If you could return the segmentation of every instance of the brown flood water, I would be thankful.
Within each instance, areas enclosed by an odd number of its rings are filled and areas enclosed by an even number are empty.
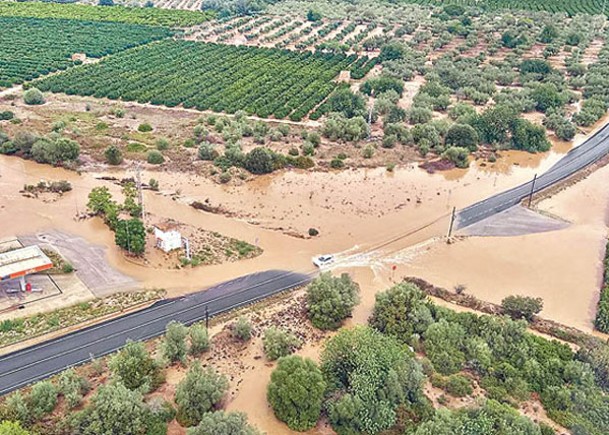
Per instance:
[[[383,169],[362,169],[337,172],[311,172],[289,171],[272,176],[265,176],[240,186],[223,186],[193,175],[146,171],[143,178],[157,178],[163,191],[181,191],[181,199],[175,202],[169,196],[145,192],[146,211],[154,215],[169,218],[258,244],[266,252],[258,258],[236,263],[182,270],[156,269],[135,265],[125,259],[114,245],[111,233],[98,218],[77,222],[73,219],[77,212],[85,210],[88,192],[95,186],[106,185],[120,198],[120,189],[113,184],[95,179],[96,174],[79,174],[11,157],[0,156],[0,216],[2,220],[0,236],[33,233],[55,228],[80,235],[93,243],[107,246],[110,262],[122,271],[139,279],[144,287],[163,287],[176,292],[191,291],[237,275],[272,268],[306,271],[311,269],[310,256],[325,252],[358,252],[383,243],[435,221],[440,221],[425,231],[403,239],[404,247],[444,233],[452,206],[461,207],[532,177],[535,170],[523,164],[494,172],[488,167],[429,174],[411,165],[391,173]],[[26,183],[36,183],[42,179],[70,181],[75,189],[53,203],[22,197],[19,191]],[[237,214],[241,220],[198,211],[187,205],[193,200],[206,201]],[[280,228],[305,234],[310,226],[320,229],[320,236],[308,240],[292,237],[274,229]],[[539,161],[540,167],[548,167],[560,157],[552,152]],[[508,154],[507,159],[520,158],[525,162],[531,157],[523,153]],[[123,171],[114,171],[110,174],[118,177],[134,175]]]
[[[335,272],[349,271],[362,288],[362,302],[347,325],[364,323],[370,314],[376,293],[387,288],[403,276],[415,275],[449,288],[464,283],[468,292],[484,299],[496,302],[509,294],[519,293],[543,297],[545,302],[543,315],[588,330],[597,298],[600,275],[600,264],[606,231],[605,225],[608,193],[604,188],[609,180],[609,168],[600,169],[585,180],[541,203],[539,208],[573,222],[569,228],[557,232],[508,238],[469,238],[447,246],[443,241],[452,207],[459,208],[527,180],[554,164],[566,149],[542,155],[506,151],[497,163],[434,174],[409,166],[390,173],[383,169],[362,169],[337,172],[312,172],[288,171],[272,176],[265,176],[240,186],[223,186],[193,175],[146,171],[142,179],[157,178],[163,192],[180,190],[181,198],[173,201],[168,195],[145,192],[145,202],[148,213],[169,218],[258,244],[265,252],[260,257],[236,263],[182,270],[157,269],[136,265],[126,260],[114,245],[112,233],[97,218],[78,222],[73,219],[76,213],[85,209],[89,191],[95,186],[106,185],[118,196],[120,189],[113,184],[94,179],[98,174],[79,174],[0,155],[0,237],[39,232],[55,228],[78,235],[108,248],[108,259],[117,269],[140,280],[143,287],[164,287],[173,295],[195,290],[247,273],[274,268],[311,272],[311,256],[324,252],[338,253]],[[273,415],[266,402],[266,386],[273,367],[260,360],[247,358],[253,368],[245,373],[238,393],[231,398],[228,409],[246,412],[251,422],[268,433],[291,433]],[[19,192],[23,185],[41,180],[70,180],[74,190],[55,202],[48,203],[23,197]],[[206,201],[236,214],[238,218],[200,212],[187,205],[191,200]],[[275,229],[303,234],[311,227],[319,229],[321,234],[315,239],[295,238]],[[308,345],[300,353],[318,360],[320,347]],[[310,433],[332,433],[323,425]],[[113,176],[131,176],[123,171],[112,171]]]
[[[126,260],[113,243],[113,235],[98,218],[77,222],[73,219],[77,212],[86,210],[87,195],[94,186],[107,185],[116,196],[120,198],[120,188],[111,183],[94,179],[99,175],[134,176],[129,172],[121,170],[104,173],[76,173],[11,157],[0,156],[0,214],[1,220],[0,236],[29,234],[55,228],[79,235],[94,243],[107,246],[110,264],[141,281],[143,287],[165,287],[172,293],[193,291],[226,279],[256,271],[277,268],[301,271],[312,271],[311,256],[322,253],[338,253],[338,264],[366,267],[369,256],[385,255],[385,246],[389,241],[391,250],[399,250],[445,234],[451,209],[464,207],[478,200],[532,178],[534,173],[543,171],[556,162],[567,149],[557,146],[557,151],[536,155],[520,152],[502,152],[502,157],[494,164],[472,164],[469,170],[453,170],[431,175],[411,164],[388,173],[384,168],[321,172],[287,171],[273,175],[260,177],[238,186],[219,185],[205,178],[190,174],[172,173],[150,170],[144,171],[143,179],[157,178],[162,192],[179,192],[179,199],[149,191],[145,192],[145,204],[147,212],[158,217],[170,218],[258,245],[264,249],[263,255],[247,261],[180,270],[157,269],[138,265]],[[67,179],[75,189],[54,203],[22,197],[19,191],[25,183],[36,183],[42,179],[54,180]],[[193,200],[204,201],[228,211],[237,218],[197,211],[188,205]],[[312,240],[288,236],[286,232],[306,234],[310,227],[318,228],[320,235]]]

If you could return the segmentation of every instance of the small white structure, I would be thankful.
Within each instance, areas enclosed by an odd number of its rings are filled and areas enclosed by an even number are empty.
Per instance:
[[[154,226],[154,233],[156,240],[156,247],[157,247],[165,252],[169,252],[176,249],[180,249],[182,246],[182,239],[181,234],[178,230],[178,226],[176,224],[168,223],[163,224],[159,224]]]

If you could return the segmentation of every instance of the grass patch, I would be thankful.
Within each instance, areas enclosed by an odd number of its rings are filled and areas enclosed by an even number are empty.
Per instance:
[[[151,290],[143,292],[120,293],[101,299],[96,299],[90,302],[83,302],[51,312],[38,314],[18,319],[11,319],[0,322],[0,347],[9,345],[47,333],[72,326],[106,315],[122,311],[134,305],[159,299],[165,294],[163,290]]]

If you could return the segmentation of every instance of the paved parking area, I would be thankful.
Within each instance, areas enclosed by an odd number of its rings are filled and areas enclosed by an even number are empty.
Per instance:
[[[106,259],[106,247],[92,244],[80,237],[55,230],[28,236],[20,236],[19,240],[25,245],[37,244],[42,247],[49,246],[56,250],[74,266],[77,275],[95,296],[102,297],[121,291],[135,289],[138,285],[137,281],[113,268]]]

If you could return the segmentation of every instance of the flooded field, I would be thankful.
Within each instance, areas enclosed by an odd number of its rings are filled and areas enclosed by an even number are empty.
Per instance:
[[[557,232],[504,239],[470,238],[448,247],[443,241],[448,229],[451,212],[527,180],[551,167],[569,150],[568,145],[557,144],[552,152],[540,154],[511,151],[502,152],[495,163],[476,161],[466,170],[458,169],[430,174],[413,163],[397,167],[392,173],[383,168],[336,171],[312,171],[290,170],[234,185],[222,185],[197,174],[160,171],[148,166],[141,175],[143,179],[155,178],[159,181],[160,192],[145,191],[145,208],[150,220],[174,219],[184,224],[248,242],[263,249],[264,253],[256,258],[225,264],[178,269],[136,263],[125,257],[115,245],[112,234],[99,218],[76,220],[76,215],[86,210],[87,196],[93,187],[104,185],[119,199],[121,187],[100,177],[134,177],[134,172],[127,169],[79,173],[0,155],[0,217],[3,223],[0,236],[33,235],[55,230],[81,237],[94,244],[105,246],[109,263],[119,271],[135,279],[145,288],[163,287],[172,295],[198,290],[233,277],[261,270],[278,269],[314,272],[310,257],[323,253],[337,254],[336,269],[359,271],[371,279],[386,283],[403,275],[416,275],[448,287],[463,283],[474,295],[494,301],[513,293],[541,294],[546,301],[545,315],[586,328],[594,310],[600,251],[604,242],[606,197],[600,190],[586,204],[574,204],[565,198],[584,198],[579,189],[600,189],[605,181],[602,171],[542,204],[540,208],[572,222],[570,228]],[[73,190],[58,198],[26,198],[19,192],[25,184],[36,184],[41,180],[71,182]],[[576,283],[589,297],[579,299],[582,305],[577,313],[565,309],[556,295],[565,295]],[[585,254],[573,259],[562,255],[559,246],[573,246],[574,242]],[[201,212],[190,206],[196,200],[218,211],[214,213]],[[565,268],[555,266],[563,263],[571,267],[568,277],[562,277]],[[308,237],[310,227],[319,230],[319,236]],[[586,137],[579,134],[574,143],[580,144]]]

